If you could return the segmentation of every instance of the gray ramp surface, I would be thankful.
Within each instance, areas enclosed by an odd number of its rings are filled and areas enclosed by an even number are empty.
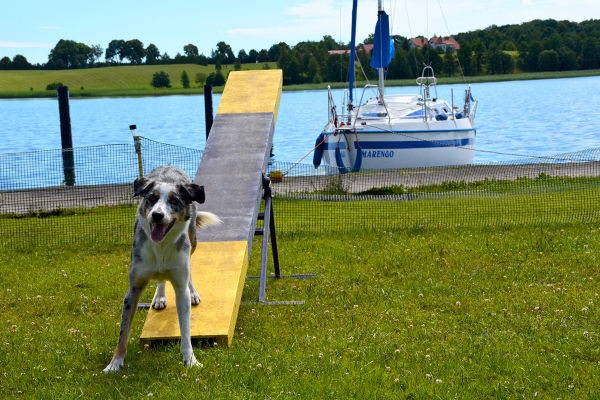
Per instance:
[[[251,113],[247,114],[218,114],[215,118],[194,182],[205,187],[205,203],[199,206],[199,210],[212,212],[220,217],[224,224],[197,231],[197,240],[206,242],[215,241],[248,241],[250,250],[262,194],[262,176],[266,169],[269,159],[275,123],[273,113]]]

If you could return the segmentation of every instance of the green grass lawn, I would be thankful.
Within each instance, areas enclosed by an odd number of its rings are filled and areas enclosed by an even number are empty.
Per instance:
[[[149,96],[183,94],[198,94],[203,92],[203,88],[194,82],[197,73],[209,74],[215,71],[214,65],[203,66],[194,64],[177,64],[169,65],[118,66],[69,70],[18,70],[0,71],[0,98],[56,97],[56,90],[44,90],[49,83],[60,82],[69,87],[70,97],[127,96]],[[518,80],[545,79],[594,76],[600,75],[600,70],[596,70],[520,73],[501,75],[486,75],[469,77],[465,79],[461,77],[439,78],[438,83],[443,84],[474,83]],[[334,88],[347,88],[347,82],[318,83],[315,84],[286,85],[283,90],[319,90],[326,89],[328,85]],[[155,89],[150,84],[153,73],[164,70],[170,76],[172,88]],[[277,68],[277,62],[252,64],[242,64],[242,70],[263,69],[267,64],[269,68]],[[415,79],[387,80],[386,86],[415,86]],[[180,77],[184,69],[188,74],[192,88],[183,89]],[[233,65],[223,65],[222,72],[225,77],[233,69]],[[363,87],[366,82],[358,81],[357,87]],[[213,89],[217,93],[222,91],[223,87],[217,87]]]
[[[56,90],[45,91],[46,86],[53,82],[60,82],[69,87],[70,95],[74,97],[85,96],[108,96],[131,95],[146,96],[172,94],[202,93],[202,85],[198,85],[195,81],[196,73],[202,73],[208,76],[211,72],[215,72],[215,65],[202,66],[195,64],[175,64],[171,65],[120,66],[67,70],[54,70],[0,71],[0,97],[47,97],[56,96]],[[168,89],[156,89],[151,86],[152,75],[159,71],[163,71],[169,74],[172,88]],[[267,65],[271,68],[276,68],[276,63],[242,64],[242,70],[257,69],[262,69]],[[181,81],[181,75],[184,70],[189,76],[191,88],[183,89]],[[225,77],[233,69],[233,65],[223,65],[221,71]],[[216,87],[215,91],[223,90]]]
[[[595,398],[600,391],[600,352],[599,275],[600,223],[524,224],[508,210],[503,224],[463,227],[436,225],[387,227],[324,232],[302,229],[302,224],[285,228],[278,236],[283,274],[316,273],[313,279],[268,281],[267,300],[306,300],[302,306],[241,306],[232,347],[217,347],[205,342],[195,343],[195,353],[202,367],[189,370],[181,365],[178,342],[164,342],[145,349],[138,340],[147,311],[140,311],[135,319],[124,369],[117,374],[105,375],[101,372],[110,359],[118,336],[122,299],[127,287],[130,239],[115,243],[99,240],[107,229],[131,231],[126,224],[88,226],[89,240],[74,240],[53,248],[44,245],[43,235],[25,251],[5,249],[0,253],[0,288],[3,296],[0,331],[0,398],[15,396],[26,398],[191,398],[221,399],[244,398],[344,399],[349,398],[473,399],[492,398]],[[255,301],[258,295],[258,281],[246,282],[242,302]],[[258,274],[260,243],[256,239],[248,274]],[[298,216],[308,216],[313,204],[297,201],[289,204]],[[353,215],[349,203],[332,203],[344,215]],[[153,290],[148,288],[141,301],[151,301]],[[105,221],[120,220],[110,218],[113,209],[107,209]],[[63,222],[75,216],[51,217]],[[548,214],[565,212],[551,209]],[[522,206],[515,202],[514,212]]]

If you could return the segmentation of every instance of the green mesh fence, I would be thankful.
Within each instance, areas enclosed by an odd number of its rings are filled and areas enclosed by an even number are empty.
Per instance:
[[[294,167],[292,163],[275,163],[270,166],[271,171],[290,171],[284,178],[273,183],[274,203],[279,227],[285,229],[349,230],[358,227],[385,228],[399,228],[415,226],[440,226],[475,225],[578,222],[596,222],[600,216],[600,148],[548,157],[526,157],[522,160],[488,165],[466,165],[462,166],[371,171],[345,174],[336,173],[337,168],[323,167],[315,170],[311,165],[299,165]],[[271,172],[272,177],[279,174]]]
[[[311,230],[316,231],[334,231],[360,229],[396,229],[431,226],[481,226],[503,224],[599,222],[600,148],[550,157],[528,157],[518,161],[484,165],[376,171],[364,171],[348,174],[339,174],[337,168],[325,166],[316,169],[311,165],[272,161],[267,172],[272,176],[276,225],[279,231]],[[134,144],[73,148],[74,169],[65,172],[63,168],[63,150],[0,154],[0,235],[2,246],[27,249],[37,243],[48,245],[67,245],[76,241],[86,243],[127,243],[131,241],[136,202],[131,196],[133,180],[139,176],[138,159]],[[200,150],[169,145],[141,138],[142,165],[144,173],[160,165],[176,165],[194,176],[202,155]],[[287,172],[281,180],[277,171]],[[75,185],[66,186],[72,176]]]
[[[63,245],[76,241],[83,242],[115,243],[131,240],[136,203],[132,196],[132,181],[139,176],[138,158],[133,143],[74,148],[72,152],[74,161],[73,168],[66,171],[63,167],[63,150],[0,154],[0,234],[2,246],[27,248],[36,244]],[[178,166],[194,176],[202,154],[201,150],[169,145],[142,138],[140,142],[144,174],[160,165],[170,164]],[[65,185],[73,176],[74,186]]]

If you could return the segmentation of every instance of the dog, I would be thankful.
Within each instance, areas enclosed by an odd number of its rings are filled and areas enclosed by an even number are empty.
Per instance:
[[[190,274],[190,257],[196,247],[196,229],[208,225],[222,223],[217,216],[208,212],[198,212],[194,202],[203,203],[205,199],[204,187],[195,184],[183,170],[173,166],[162,166],[154,169],[145,176],[134,180],[133,197],[142,197],[137,209],[129,272],[129,289],[124,297],[119,338],[112,360],[102,372],[117,372],[123,364],[132,323],[142,291],[151,279],[160,281],[151,306],[157,310],[166,308],[165,281],[169,280],[174,286],[181,339],[181,349],[184,365],[189,366],[199,365],[192,350],[190,331],[190,322],[191,306],[200,304],[200,297],[192,282]]]

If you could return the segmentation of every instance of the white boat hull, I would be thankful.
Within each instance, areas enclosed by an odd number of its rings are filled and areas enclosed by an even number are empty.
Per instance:
[[[368,169],[386,169],[427,167],[472,164],[473,160],[476,132],[469,120],[463,121],[438,121],[429,124],[429,130],[405,129],[401,131],[379,132],[371,127],[367,130],[347,131],[343,133],[337,133],[325,132],[326,139],[323,151],[323,159],[329,166],[350,168],[354,167],[359,147],[362,155],[361,170]],[[339,148],[339,159],[343,162],[336,161],[336,148]]]

